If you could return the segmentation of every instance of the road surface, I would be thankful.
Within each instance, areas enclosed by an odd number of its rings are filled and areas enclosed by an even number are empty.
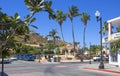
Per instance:
[[[5,73],[6,73],[10,76],[120,76],[120,75],[111,73],[102,72],[98,71],[88,70],[83,69],[83,67],[87,64],[89,63],[56,63],[42,64],[34,62],[26,61],[14,61],[13,63],[9,64],[5,64]],[[0,67],[1,69],[1,65]]]

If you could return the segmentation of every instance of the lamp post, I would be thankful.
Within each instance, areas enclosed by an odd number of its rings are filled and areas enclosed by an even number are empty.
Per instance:
[[[89,64],[91,64],[91,41],[90,44],[90,50],[89,48],[90,52],[89,50],[90,57]]]
[[[97,21],[97,22],[100,21],[100,47],[101,55],[100,62],[99,69],[104,69],[103,59],[102,50],[102,17],[100,17],[100,12],[98,11],[96,11],[95,14]]]

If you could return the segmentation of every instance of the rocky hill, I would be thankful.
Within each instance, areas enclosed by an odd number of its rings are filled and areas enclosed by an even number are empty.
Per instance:
[[[48,43],[48,40],[42,36],[36,33],[30,33],[32,34],[28,34],[25,36],[17,36],[20,42],[24,42],[30,44],[44,44]],[[26,42],[25,40],[26,37]]]
[[[38,44],[43,43],[44,44],[48,42],[47,39],[40,35],[36,33],[32,33],[34,34],[29,34],[29,41],[32,43]]]

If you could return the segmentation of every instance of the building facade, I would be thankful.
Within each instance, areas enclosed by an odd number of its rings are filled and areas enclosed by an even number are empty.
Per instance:
[[[113,33],[112,28],[112,26],[120,26],[120,17],[118,17],[107,21],[108,25],[108,36],[107,36],[102,39],[102,43],[110,45],[109,46],[109,64],[118,65],[120,68],[120,49],[116,50],[113,54],[111,50],[112,49],[111,47],[111,43],[116,41],[120,39],[120,32]]]

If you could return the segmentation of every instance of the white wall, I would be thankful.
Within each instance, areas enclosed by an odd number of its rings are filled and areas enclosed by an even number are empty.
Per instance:
[[[118,61],[116,62],[111,61],[111,56],[109,54],[109,64],[118,65],[120,68],[120,48],[118,51],[118,56],[117,54],[118,58],[117,57]]]

